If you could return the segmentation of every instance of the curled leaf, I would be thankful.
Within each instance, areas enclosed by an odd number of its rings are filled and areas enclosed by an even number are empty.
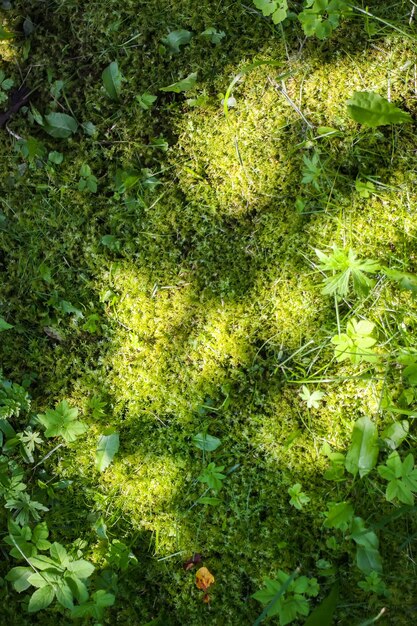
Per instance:
[[[194,555],[183,564],[183,568],[187,571],[188,571],[194,567],[194,566],[202,561],[202,555],[198,553],[195,553]]]
[[[206,591],[215,581],[214,577],[209,570],[205,567],[201,567],[196,573],[196,584],[197,588]]]

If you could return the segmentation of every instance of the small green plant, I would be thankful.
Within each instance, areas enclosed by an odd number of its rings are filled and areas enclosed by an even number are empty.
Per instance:
[[[201,473],[198,477],[197,481],[207,484],[208,488],[212,490],[217,494],[223,486],[223,482],[226,477],[224,473],[223,475],[224,466],[216,466],[214,462],[210,462],[207,466]]]
[[[275,580],[269,579],[264,580],[265,589],[256,592],[253,597],[266,607],[268,607],[265,617],[271,617],[278,614],[280,626],[285,626],[301,616],[306,616],[310,613],[309,598],[318,596],[319,588],[316,578],[310,578],[303,576],[295,578],[289,582],[290,576],[283,571],[279,570]]]
[[[355,184],[355,190],[359,193],[360,197],[367,199],[376,192],[376,188],[373,182],[368,180],[363,181],[359,179],[356,179]]]
[[[398,452],[394,451],[389,456],[385,465],[380,465],[377,469],[380,476],[389,483],[386,488],[386,499],[391,502],[397,499],[403,503],[412,506],[414,503],[414,495],[417,491],[417,470],[414,466],[414,456],[410,453],[402,462]]]
[[[306,36],[315,36],[321,40],[328,39],[339,25],[341,18],[349,14],[351,10],[344,0],[306,0],[306,7],[298,16],[304,32]]]
[[[301,483],[297,483],[288,489],[288,493],[291,497],[290,504],[299,510],[302,510],[303,506],[309,502],[310,502],[310,498],[302,491]]]
[[[93,175],[92,175],[90,166],[87,164],[83,164],[80,169],[80,179],[78,183],[78,189],[81,191],[87,191],[91,193],[97,193],[97,178]]]
[[[265,17],[271,17],[274,24],[278,24],[282,22],[286,19],[288,12],[288,4],[287,0],[253,0],[255,7],[260,10]]]
[[[306,184],[311,184],[317,191],[321,191],[321,179],[323,175],[323,166],[320,160],[320,156],[318,152],[314,152],[311,158],[306,155],[303,156],[304,167],[302,173],[303,175],[301,183]]]
[[[342,249],[335,245],[333,245],[331,254],[327,254],[317,249],[315,251],[319,260],[318,269],[324,273],[331,272],[331,276],[326,276],[322,293],[326,295],[335,295],[341,298],[347,296],[349,292],[349,287],[351,282],[355,293],[360,296],[366,296],[374,285],[374,281],[366,275],[378,272],[381,268],[377,261],[370,259],[362,259],[358,258],[356,252],[352,249]]]
[[[77,419],[78,415],[78,409],[70,406],[64,399],[57,405],[55,409],[47,409],[45,413],[37,415],[37,421],[45,427],[45,437],[62,437],[68,443],[75,441],[77,437],[85,433],[88,429],[87,425]]]
[[[317,390],[311,393],[306,385],[303,385],[299,394],[302,399],[305,402],[308,409],[313,408],[318,409],[322,400],[326,394],[323,392]]]
[[[30,614],[46,608],[56,599],[59,604],[67,609],[73,609],[75,600],[81,603],[85,602],[89,595],[86,583],[87,579],[91,576],[95,568],[91,563],[83,559],[73,559],[61,544],[54,542],[49,549],[49,556],[38,554],[26,555],[19,545],[19,549],[29,565],[12,568],[5,579],[12,583],[15,589],[20,592],[24,591],[32,586],[36,588],[29,601],[28,610]]]
[[[12,88],[14,84],[14,80],[10,78],[6,78],[5,74],[1,69],[0,72],[0,104],[1,104],[7,101],[8,97],[8,91]]]
[[[358,587],[362,589],[368,593],[371,593],[380,596],[388,596],[389,594],[388,590],[384,582],[376,571],[372,571],[370,574],[365,577],[365,579],[358,582]]]
[[[366,362],[367,363],[378,363],[378,356],[372,348],[376,343],[376,339],[371,336],[376,325],[366,320],[362,320],[358,321],[353,318],[346,324],[346,332],[332,337],[331,342],[335,347],[334,352],[337,363],[347,360],[354,364]]]
[[[136,100],[138,103],[141,109],[145,111],[150,110],[154,104],[157,100],[157,96],[151,94],[147,92],[145,92],[140,95],[136,96]]]
[[[215,27],[210,27],[203,31],[200,35],[200,37],[204,37],[214,45],[219,45],[224,38],[226,37],[226,33],[223,31],[217,31]]]

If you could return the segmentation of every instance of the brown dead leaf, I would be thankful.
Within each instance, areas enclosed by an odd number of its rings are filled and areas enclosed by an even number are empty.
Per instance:
[[[203,597],[203,601],[204,603],[209,604],[210,602],[210,597],[208,593],[205,593]]]
[[[198,553],[195,553],[194,555],[183,564],[183,568],[187,571],[191,570],[196,564],[201,562],[202,560],[202,555]]]
[[[196,585],[198,589],[205,591],[214,583],[215,579],[209,570],[205,567],[201,567],[196,573]]]

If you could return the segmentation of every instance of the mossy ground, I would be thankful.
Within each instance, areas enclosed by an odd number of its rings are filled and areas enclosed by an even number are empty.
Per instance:
[[[230,626],[253,623],[261,608],[250,596],[280,569],[290,572],[300,563],[305,574],[319,577],[324,595],[330,586],[315,565],[322,558],[337,566],[343,583],[337,623],[352,625],[388,606],[381,624],[414,624],[415,598],[414,531],[411,517],[389,524],[380,542],[391,599],[371,599],[356,586],[361,576],[345,546],[331,551],[322,522],[326,502],[338,500],[341,487],[322,478],[328,461],[321,451],[324,442],[343,452],[357,416],[372,415],[382,424],[379,412],[383,372],[357,381],[355,367],[335,364],[330,339],[337,331],[333,301],[321,293],[321,276],[311,268],[315,247],[323,249],[332,244],[353,246],[360,254],[409,271],[416,270],[416,156],[414,126],[388,127],[377,133],[360,129],[347,115],[345,103],[355,90],[389,91],[393,100],[416,116],[415,43],[375,22],[376,34],[367,36],[362,17],[349,21],[327,42],[305,41],[296,25],[280,30],[251,10],[248,3],[182,0],[14,2],[4,17],[16,31],[29,16],[35,27],[27,60],[22,59],[22,39],[1,44],[1,68],[18,83],[22,77],[36,91],[31,101],[43,113],[50,103],[50,86],[56,79],[66,82],[59,108],[96,125],[97,135],[55,141],[22,111],[9,125],[15,134],[40,140],[46,149],[64,153],[63,164],[45,167],[37,158],[27,164],[16,151],[16,139],[2,129],[0,239],[1,313],[15,328],[1,335],[1,362],[5,375],[14,381],[28,380],[35,407],[40,411],[65,398],[80,409],[91,427],[85,439],[50,460],[49,471],[74,481],[48,517],[53,534],[62,544],[85,538],[98,565],[101,551],[91,524],[103,514],[110,535],[130,542],[140,564],[119,581],[119,596],[107,623],[142,625],[159,617],[161,624]],[[380,344],[413,346],[417,322],[417,308],[411,296],[386,282],[379,282],[369,299],[352,304],[354,313],[376,322]],[[191,437],[206,428],[223,443],[210,459],[234,471],[226,478],[219,507],[194,505],[204,489],[196,480],[205,462]],[[112,465],[101,476],[93,469],[97,436],[109,425],[120,431],[121,448]],[[217,580],[208,607],[181,564],[198,551]],[[155,188],[118,194],[114,181],[117,169],[152,171],[160,183]],[[353,484],[356,512],[374,523],[392,512],[375,494]],[[340,136],[313,141],[302,118],[275,87],[276,78],[287,70],[286,91],[312,125],[339,128]],[[56,623],[57,615],[27,618],[22,598],[3,589],[9,624]],[[301,183],[304,155],[311,155],[315,145],[326,165],[320,193]],[[121,103],[110,101],[102,88],[101,71],[116,59],[125,78]],[[282,62],[280,67],[265,65],[246,75],[234,88],[236,105],[226,118],[220,101],[234,75],[258,59]],[[161,51],[161,38],[182,27],[196,35],[178,56]],[[307,411],[299,395],[301,381],[327,379],[310,385],[327,393],[320,408]],[[188,95],[164,94],[157,89],[198,71],[198,86]],[[97,195],[77,191],[81,163],[88,163],[99,182]],[[299,481],[312,501],[301,513],[289,505],[288,487]],[[355,179],[366,174],[383,183],[370,198],[361,198],[355,189]],[[160,95],[152,111],[142,111],[134,97],[146,91]],[[218,46],[198,35],[211,25],[227,34]],[[397,22],[407,26],[409,4],[396,4]],[[387,377],[392,394],[400,391],[402,382],[399,370]],[[394,17],[384,2],[372,2],[372,10],[382,17]],[[206,105],[193,108],[185,99],[206,94]],[[164,137],[170,146],[165,153],[151,145],[154,138]],[[82,311],[83,317],[63,312],[63,299]],[[63,339],[56,343],[43,328],[57,328]],[[104,235],[113,235],[113,249],[101,244]],[[342,303],[342,323],[353,311]],[[300,196],[306,204],[303,212],[296,209]],[[44,265],[52,270],[45,281]]]

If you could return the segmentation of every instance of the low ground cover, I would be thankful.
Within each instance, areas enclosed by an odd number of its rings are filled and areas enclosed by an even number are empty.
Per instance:
[[[23,100],[2,127],[0,234],[0,323],[2,454],[0,459],[2,570],[2,611],[11,624],[87,623],[252,625],[260,615],[271,623],[306,623],[309,613],[323,602],[328,621],[316,613],[316,623],[362,624],[377,617],[380,624],[411,624],[414,618],[415,469],[416,327],[416,67],[414,18],[409,2],[352,7],[340,3],[215,2],[204,1],[52,1],[2,3],[0,100],[5,112],[19,97]],[[50,579],[31,578],[18,590],[15,584],[39,572],[49,570]],[[39,606],[27,605],[35,589],[42,590]],[[23,501],[19,489],[47,511]],[[42,571],[41,552],[53,561]],[[71,591],[56,591],[64,578]],[[50,598],[50,608],[35,611]],[[24,83],[30,92],[15,91]]]

